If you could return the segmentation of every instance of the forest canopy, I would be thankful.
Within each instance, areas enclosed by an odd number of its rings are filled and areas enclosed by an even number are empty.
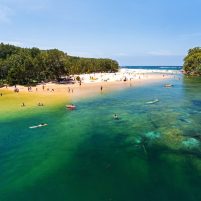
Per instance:
[[[63,76],[69,75],[86,73],[105,72],[115,72],[119,70],[119,65],[117,61],[109,59],[86,58],[71,56],[64,52],[57,49],[43,50],[34,47],[32,48],[25,48],[17,47],[13,45],[6,44],[0,43],[0,76],[1,84],[6,83],[11,85],[18,84],[26,85],[27,84],[38,83],[42,81],[48,81],[57,80]]]
[[[184,62],[183,69],[184,70],[186,74],[191,75],[201,76],[201,47],[197,47],[193,48],[188,51],[188,55],[184,58]]]

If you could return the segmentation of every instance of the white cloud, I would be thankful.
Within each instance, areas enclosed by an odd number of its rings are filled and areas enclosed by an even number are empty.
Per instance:
[[[43,1],[39,0],[1,0],[1,2],[5,5],[9,5],[7,6],[12,7],[16,9],[21,9],[36,10],[40,10],[44,8],[48,5],[48,0],[41,0]]]
[[[147,53],[148,55],[155,56],[180,56],[183,54],[174,53],[169,51],[163,50],[159,50],[161,51],[152,51]]]
[[[17,15],[21,13],[21,12],[25,12],[34,11],[34,12],[44,10],[48,5],[48,0],[42,0],[44,1],[38,0],[1,0],[0,9],[0,23],[9,23],[11,22],[14,15]]]
[[[8,44],[17,46],[21,46],[22,48],[23,44],[24,43],[17,41],[0,41],[1,42],[5,44]]]
[[[122,52],[120,52],[113,55],[116,56],[124,57],[131,56],[129,54]]]

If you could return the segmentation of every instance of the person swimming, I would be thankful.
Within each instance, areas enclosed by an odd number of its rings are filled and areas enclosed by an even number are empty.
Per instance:
[[[31,126],[28,128],[35,129],[33,128],[38,128],[46,126],[48,126],[48,124],[46,123],[39,123],[41,124],[35,126]]]
[[[114,120],[119,120],[119,118],[117,114],[114,114],[113,117]]]

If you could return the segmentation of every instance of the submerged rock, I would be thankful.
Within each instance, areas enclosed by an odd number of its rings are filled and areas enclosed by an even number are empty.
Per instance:
[[[180,129],[176,128],[170,128],[166,129],[163,129],[163,131],[161,137],[159,141],[159,143],[164,145],[174,150],[177,150],[181,148],[182,146],[182,142],[184,141],[185,137],[183,135],[182,131]]]
[[[193,138],[189,138],[185,139],[182,143],[182,145],[185,145],[183,146],[190,149],[193,148],[198,148],[200,145],[200,143],[197,139]]]
[[[136,144],[143,144],[148,142],[152,140],[158,139],[160,137],[160,133],[159,132],[151,131],[149,132],[148,132],[144,134],[136,136],[134,141],[135,141]]]
[[[177,118],[180,120],[180,121],[188,124],[192,122],[188,119],[182,116],[182,117]]]
[[[146,133],[145,132],[144,136],[149,139],[152,140],[154,140],[160,137],[160,133],[159,132],[151,131]]]
[[[134,140],[136,144],[138,144],[142,143],[142,141],[141,137],[136,137],[138,138],[134,138],[136,139]]]

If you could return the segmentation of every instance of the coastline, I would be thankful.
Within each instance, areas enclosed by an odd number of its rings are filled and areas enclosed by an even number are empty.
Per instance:
[[[102,74],[100,73],[79,75],[82,80],[82,83],[76,81],[76,84],[59,84],[48,82],[50,83],[40,84],[34,87],[31,87],[30,91],[28,87],[19,85],[15,87],[19,89],[19,93],[14,92],[15,86],[4,87],[0,89],[1,96],[0,102],[3,107],[1,111],[5,116],[11,114],[15,111],[20,111],[34,112],[35,110],[39,111],[43,108],[50,107],[57,105],[61,105],[70,104],[78,100],[89,98],[102,95],[114,91],[123,90],[132,87],[137,87],[156,83],[164,81],[164,83],[167,79],[167,83],[172,79],[180,79],[177,75],[170,73],[166,74],[156,73],[129,72],[122,71],[117,73],[106,73]],[[39,104],[42,104],[46,107],[38,107]],[[104,77],[108,77],[107,81],[103,81]],[[125,76],[127,79],[125,82],[123,79]],[[23,103],[26,107],[21,107]],[[76,76],[73,77],[76,79]],[[90,78],[93,76],[93,79]],[[123,78],[120,80],[119,78]]]
[[[180,79],[173,74],[146,73],[139,71],[137,73],[131,74],[130,72],[112,73],[108,73],[100,74],[102,73],[86,74],[80,75],[74,75],[73,79],[76,80],[76,77],[78,76],[82,79],[81,84],[77,81],[73,84],[62,84],[50,82],[42,84],[38,84],[30,89],[26,86],[19,85],[13,86],[4,87],[0,89],[0,91],[3,95],[7,92],[15,94],[26,94],[33,95],[46,96],[50,98],[55,97],[66,98],[66,100],[71,101],[84,98],[95,96],[102,93],[108,93],[112,91],[118,90],[122,90],[126,88],[132,87],[136,87],[145,85],[171,79]],[[19,89],[19,93],[14,92],[15,87]],[[126,80],[123,80],[125,76]],[[102,92],[101,89],[101,85],[102,87]]]

